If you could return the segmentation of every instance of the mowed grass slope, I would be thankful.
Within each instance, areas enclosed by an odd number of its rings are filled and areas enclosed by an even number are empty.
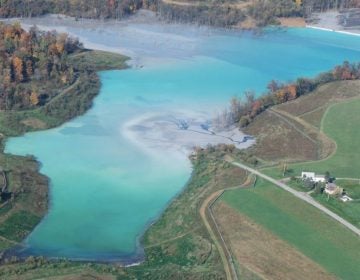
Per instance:
[[[360,107],[360,100],[351,101],[337,104],[330,107],[323,117],[322,126],[323,131],[337,143],[337,148],[335,154],[329,158],[329,159],[304,165],[305,164],[299,164],[292,166],[294,168],[299,171],[303,169],[314,170],[315,172],[322,173],[329,171],[337,177],[341,177],[360,178]]]
[[[248,217],[297,249],[302,253],[319,264],[331,273],[335,274],[339,279],[359,279],[360,271],[360,239],[350,231],[315,208],[296,198],[290,194],[262,180],[258,180],[256,187],[249,189],[241,189],[230,191],[225,193],[221,200]]]
[[[360,121],[360,99],[357,99],[333,105],[327,110],[322,119],[321,128],[325,134],[335,141],[337,146],[335,153],[328,158],[319,161],[294,164],[289,166],[292,175],[299,176],[302,171],[313,171],[320,174],[324,174],[327,170],[333,175],[340,178],[360,178],[360,131],[359,127]],[[265,169],[264,172],[272,176],[277,177],[281,177],[279,168],[272,168],[270,169]]]

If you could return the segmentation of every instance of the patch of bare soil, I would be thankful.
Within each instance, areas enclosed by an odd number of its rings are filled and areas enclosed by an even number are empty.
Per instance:
[[[293,18],[287,17],[280,17],[278,19],[281,25],[287,27],[305,27],[306,25],[305,19],[301,17],[291,17]]]
[[[248,17],[243,21],[239,22],[239,23],[237,27],[243,29],[248,29],[250,30],[256,28],[257,24],[255,20],[253,18],[249,17]]]
[[[255,223],[247,217],[241,214],[224,203],[221,202],[216,204],[214,211],[216,219],[227,242],[230,246],[234,256],[240,265],[257,274],[260,278],[269,279],[305,280],[312,279],[322,280],[329,279],[335,279],[332,275],[328,274],[324,269],[289,245],[272,234],[262,227]]]
[[[20,122],[27,126],[36,129],[45,129],[46,127],[46,123],[36,118],[30,118],[23,120]]]

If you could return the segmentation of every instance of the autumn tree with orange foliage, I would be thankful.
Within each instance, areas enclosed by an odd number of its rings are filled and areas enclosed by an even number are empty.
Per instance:
[[[38,105],[39,103],[39,98],[37,93],[36,92],[32,92],[30,96],[30,100],[33,105]]]
[[[42,32],[35,28],[31,28],[28,32],[22,29],[20,23],[10,24],[0,23],[0,110],[15,109],[24,109],[35,106],[41,105],[58,93],[61,88],[74,82],[76,71],[73,67],[67,60],[68,55],[75,52],[81,51],[82,47],[78,40],[70,37],[65,34],[59,34],[55,32]],[[37,88],[38,92],[33,92],[32,88]]]
[[[131,14],[142,8],[149,8],[155,10],[157,5],[157,0],[80,0],[2,0],[0,6],[0,17],[30,17],[39,16],[51,13],[58,13],[80,18],[114,18],[118,19]]]
[[[14,78],[16,82],[20,82],[24,81],[24,77],[23,73],[24,69],[24,65],[23,60],[18,57],[15,56],[12,61],[12,66],[14,70]]]

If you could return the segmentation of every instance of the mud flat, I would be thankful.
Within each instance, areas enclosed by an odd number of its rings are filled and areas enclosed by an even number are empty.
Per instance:
[[[204,148],[209,145],[227,144],[231,144],[240,149],[247,148],[256,142],[251,136],[246,135],[236,127],[232,127],[220,130],[211,127],[210,121],[204,115],[191,112],[168,112],[166,113],[160,113],[148,114],[132,120],[126,123],[123,128],[123,132],[132,142],[136,143],[149,151],[157,151],[171,150],[188,154],[196,147],[200,147]]]

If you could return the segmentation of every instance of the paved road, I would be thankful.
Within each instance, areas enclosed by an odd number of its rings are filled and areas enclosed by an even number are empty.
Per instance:
[[[310,204],[325,213],[332,218],[336,220],[353,232],[359,236],[360,236],[360,229],[356,227],[347,221],[328,209],[316,201],[310,196],[306,193],[299,192],[293,189],[284,183],[276,180],[258,171],[243,164],[236,162],[230,162],[230,163],[256,175],[270,182],[292,194],[298,198]]]

